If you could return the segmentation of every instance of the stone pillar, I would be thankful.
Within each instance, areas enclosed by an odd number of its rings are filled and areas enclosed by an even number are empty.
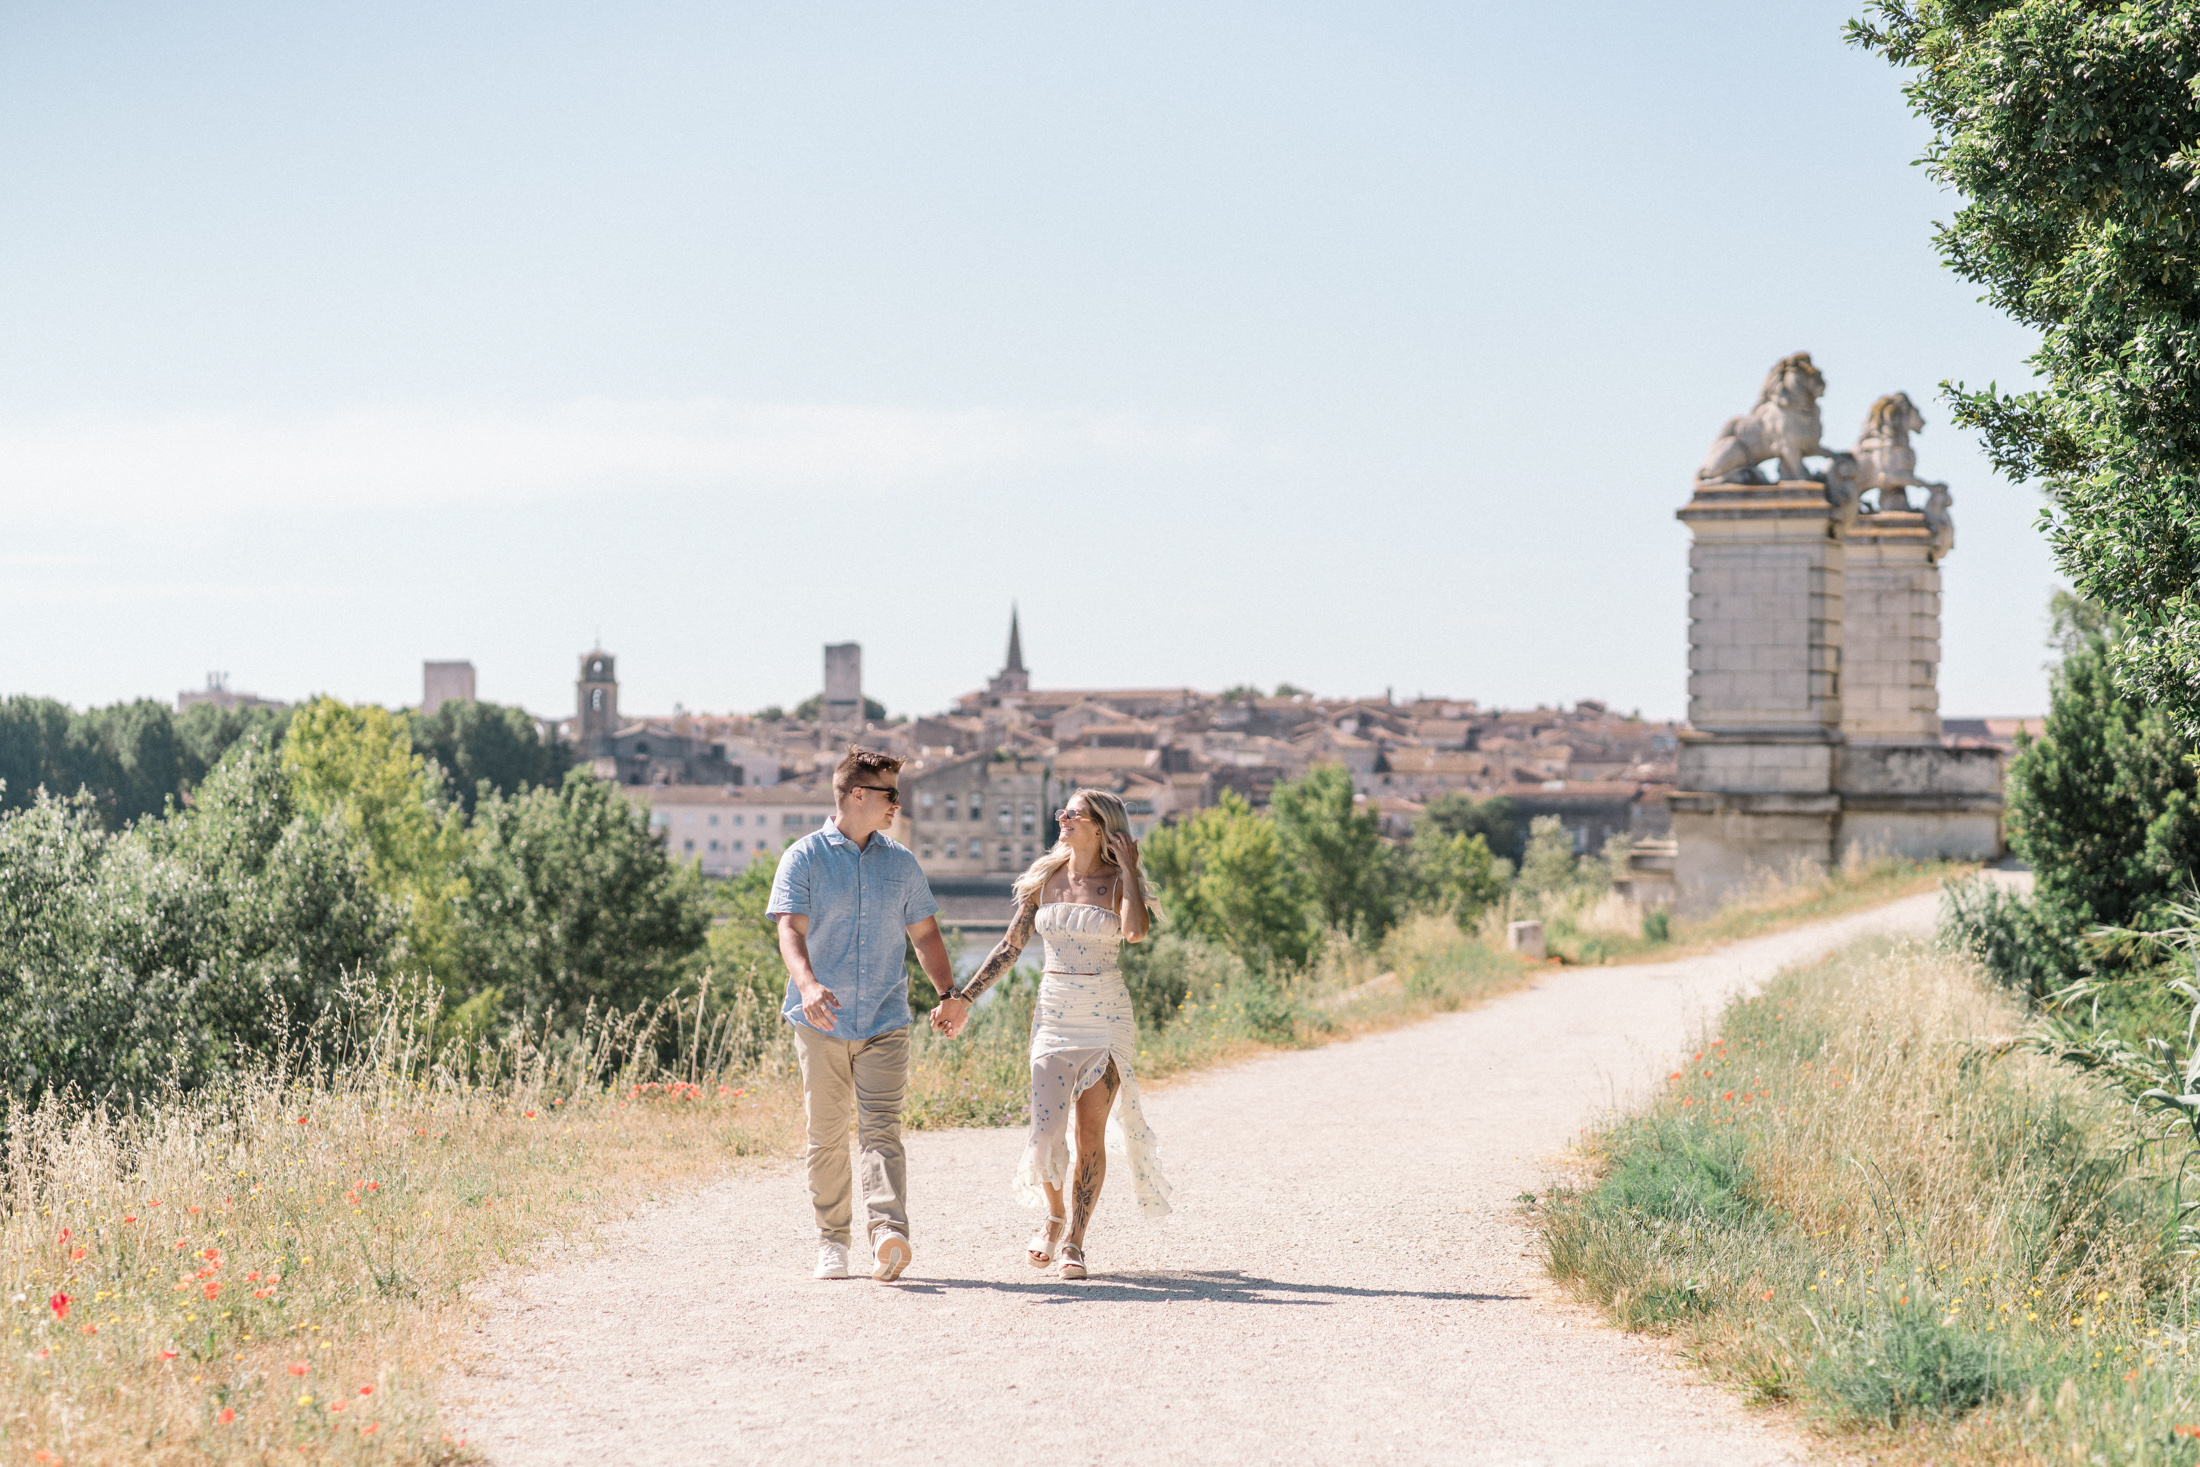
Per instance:
[[[1845,559],[1835,506],[1821,483],[1805,480],[1770,484],[1699,484],[1689,504],[1676,513],[1691,529],[1689,724],[1679,755],[1679,790],[1671,799],[1677,848],[1677,900],[1683,912],[1702,912],[1757,873],[1827,868],[1833,857],[1841,803],[1834,791],[1834,752],[1841,738]]]
[[[1937,688],[1940,633],[1940,576],[1932,533],[1919,511],[1892,508],[1858,515],[1845,536],[1846,578],[1845,644],[1842,666],[1842,731],[1850,744],[1938,745],[1941,735]]]

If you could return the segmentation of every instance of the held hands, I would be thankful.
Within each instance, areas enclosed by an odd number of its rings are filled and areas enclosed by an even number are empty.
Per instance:
[[[951,997],[943,999],[930,1015],[930,1022],[936,1031],[950,1038],[958,1037],[967,1024],[971,1006],[968,1000],[957,997]]]

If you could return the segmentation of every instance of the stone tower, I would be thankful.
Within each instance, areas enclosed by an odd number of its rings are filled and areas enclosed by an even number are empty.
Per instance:
[[[470,702],[475,700],[476,677],[474,668],[470,661],[424,661],[423,666],[423,691],[422,714],[432,716],[446,702]]]
[[[581,752],[589,758],[609,754],[611,738],[619,726],[618,697],[614,657],[598,648],[581,655],[580,673],[576,686],[576,722],[577,742]]]
[[[824,649],[824,686],[820,723],[826,726],[859,725],[865,720],[861,682],[861,648],[859,643],[827,644]]]
[[[1029,691],[1029,675],[1024,665],[1021,651],[1019,617],[1016,608],[1012,605],[1011,623],[1005,665],[999,673],[989,680],[988,692],[994,694],[1021,694]]]
[[[1907,436],[1924,422],[1905,394],[1889,394],[1875,402],[1853,453],[1822,449],[1816,402],[1825,384],[1804,353],[1776,365],[1752,414],[1728,420],[1678,517],[1690,527],[1690,731],[1684,734],[1673,811],[1678,899],[1684,910],[1704,911],[1756,875],[1822,870],[1848,854],[1987,860],[2000,855],[2001,771],[1998,751],[1941,747],[1937,696],[1939,560],[1954,545],[1947,486],[1918,480]],[[1906,485],[1931,491],[1923,511],[1909,508]],[[1756,466],[1777,456],[1780,480],[1769,483]],[[1805,474],[1805,457],[1826,459],[1823,474]]]

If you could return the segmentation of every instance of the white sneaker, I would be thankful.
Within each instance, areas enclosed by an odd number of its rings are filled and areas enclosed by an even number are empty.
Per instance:
[[[827,1243],[820,1246],[818,1258],[813,1277],[820,1280],[845,1279],[849,1277],[848,1260],[848,1247],[843,1244]]]
[[[898,1278],[912,1260],[913,1251],[908,1240],[898,1233],[888,1230],[881,1230],[874,1243],[875,1265],[872,1277],[877,1281],[890,1282]]]

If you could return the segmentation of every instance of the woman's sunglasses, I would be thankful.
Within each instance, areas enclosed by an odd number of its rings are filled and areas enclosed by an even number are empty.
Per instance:
[[[1094,818],[1086,810],[1076,807],[1065,807],[1054,811],[1055,824],[1059,825],[1078,820],[1089,821]]]

